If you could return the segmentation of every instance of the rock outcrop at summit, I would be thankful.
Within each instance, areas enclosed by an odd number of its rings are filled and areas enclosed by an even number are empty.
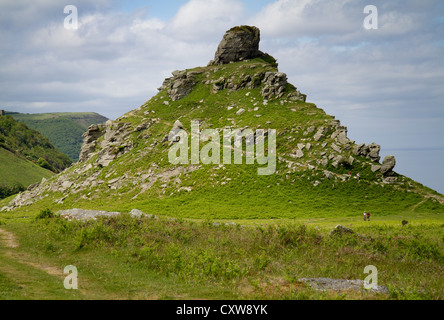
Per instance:
[[[305,102],[307,96],[288,83],[287,74],[277,71],[263,71],[252,74],[245,72],[241,73],[240,77],[232,76],[228,78],[224,77],[210,80],[204,80],[202,84],[211,86],[213,93],[217,93],[222,90],[226,89],[232,92],[244,89],[251,89],[262,87],[261,94],[264,100],[269,100],[283,98],[285,95],[289,101],[301,101]],[[269,55],[259,51],[260,33],[259,29],[253,26],[239,26],[231,29],[226,32],[215,54],[215,60],[211,60],[207,67],[213,68],[213,72],[226,69],[222,65],[262,57],[265,61],[249,66],[243,66],[240,68],[250,68],[250,70],[262,65],[269,65],[277,69],[277,64],[275,59]],[[172,72],[172,76],[165,79],[162,86],[157,89],[166,92],[172,101],[177,101],[182,99],[189,95],[199,82],[197,78],[204,71],[190,71],[186,70],[180,71],[177,70]],[[209,78],[208,70],[205,78]]]
[[[265,55],[259,49],[260,35],[260,31],[257,27],[251,26],[238,26],[227,31],[219,45],[215,55],[215,59],[208,64],[211,65],[220,65],[256,58]]]

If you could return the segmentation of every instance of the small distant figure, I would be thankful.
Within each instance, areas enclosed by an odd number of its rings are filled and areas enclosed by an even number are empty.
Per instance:
[[[351,171],[349,171],[348,176],[349,180],[351,177]]]
[[[368,220],[367,219],[367,212],[364,211],[363,216],[364,221]]]
[[[403,220],[402,223],[402,225],[403,227],[408,224],[408,221],[407,220]]]
[[[358,172],[356,175],[356,176],[358,180],[359,183],[360,180],[360,176]]]
[[[370,212],[367,212],[367,221],[370,221]]]

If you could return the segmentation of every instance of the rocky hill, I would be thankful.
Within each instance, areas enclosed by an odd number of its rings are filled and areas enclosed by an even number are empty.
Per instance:
[[[256,27],[243,26],[230,29],[224,36],[213,59],[207,66],[172,72],[159,89],[159,93],[138,108],[113,121],[91,126],[84,135],[79,161],[59,175],[12,199],[1,209],[10,211],[30,205],[27,209],[49,207],[54,210],[76,208],[118,211],[129,211],[136,208],[148,213],[197,218],[291,218],[305,216],[344,216],[361,214],[364,209],[378,215],[396,214],[411,211],[432,210],[443,212],[443,196],[394,171],[397,162],[392,155],[380,160],[380,146],[375,143],[357,143],[348,137],[346,126],[314,104],[306,101],[308,97],[288,82],[286,74],[279,71],[274,57],[259,50],[260,32]],[[268,165],[272,170],[267,175],[257,173]],[[239,146],[242,150],[240,163],[234,154]],[[230,145],[223,144],[225,137],[229,139]],[[264,155],[256,152],[264,147]],[[172,159],[171,153],[182,157]],[[273,148],[273,137],[277,142]]]

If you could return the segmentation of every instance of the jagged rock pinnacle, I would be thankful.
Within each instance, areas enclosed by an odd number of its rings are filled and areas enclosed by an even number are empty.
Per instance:
[[[237,26],[227,31],[224,36],[217,49],[214,60],[210,61],[209,65],[221,65],[244,60],[256,58],[265,55],[259,49],[260,35],[260,31],[257,27],[251,26]]]

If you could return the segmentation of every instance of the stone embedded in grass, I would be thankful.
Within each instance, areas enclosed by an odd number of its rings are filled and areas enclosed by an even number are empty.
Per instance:
[[[303,157],[304,155],[304,153],[299,149],[297,149],[296,153],[291,155],[293,157],[299,159]]]
[[[242,108],[240,109],[236,112],[236,115],[240,115],[244,113],[245,111],[246,110]]]
[[[307,283],[308,285],[317,290],[323,290],[321,291],[330,290],[340,291],[343,290],[365,290],[364,288],[365,282],[362,280],[335,279],[327,278],[299,278],[298,281]],[[377,285],[368,290],[372,293],[377,293],[388,294],[389,292],[388,288],[381,286]]]
[[[329,179],[329,180],[334,178],[334,173],[331,172],[327,170],[324,170],[324,174],[325,178]]]
[[[341,225],[337,225],[335,228],[330,231],[329,235],[333,236],[337,235],[341,236],[344,234],[355,234],[355,233],[352,229],[345,227]]]
[[[57,214],[69,220],[84,220],[82,221],[90,220],[94,220],[98,218],[96,217],[111,217],[120,215],[120,212],[113,212],[101,211],[93,210],[73,209],[70,209],[66,210],[62,210],[57,212]]]
[[[150,214],[147,214],[143,212],[140,210],[136,209],[132,209],[130,212],[131,217],[136,218],[148,217],[150,218],[154,216]]]
[[[331,148],[335,151],[340,153],[341,152],[343,151],[334,143],[332,143],[331,146]]]

